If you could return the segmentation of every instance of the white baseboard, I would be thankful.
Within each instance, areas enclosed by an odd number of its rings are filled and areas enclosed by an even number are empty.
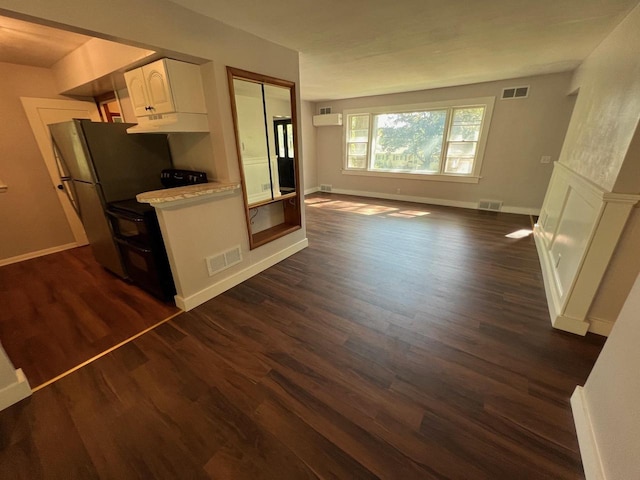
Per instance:
[[[397,194],[374,192],[355,190],[339,189],[333,188],[331,192],[325,193],[331,193],[386,199],[403,201],[426,204],[472,209],[478,209],[477,202],[460,201],[454,200]],[[501,212],[508,213],[531,215],[539,215],[540,209],[524,207],[510,206],[503,206]]]
[[[584,390],[582,386],[577,386],[571,398],[571,404],[575,424],[586,480],[606,480],[602,463],[587,404],[584,397]]]
[[[77,247],[79,245],[75,242],[66,244],[53,247],[8,258],[0,259],[0,267],[3,266],[28,260],[39,257],[55,253]]]
[[[187,311],[192,309],[230,289],[248,279],[307,247],[308,245],[308,240],[306,238],[240,271],[188,297],[175,296],[176,305],[182,310]]]
[[[318,187],[311,187],[304,190],[304,195],[307,195],[320,191],[320,188]]]
[[[21,369],[15,370],[16,381],[12,383],[0,390],[0,411],[26,398],[32,394],[30,386],[24,374]]]
[[[552,325],[554,328],[572,333],[582,336],[585,336],[590,326],[589,322],[585,321],[575,318],[564,315],[559,315],[552,319]]]
[[[609,336],[614,325],[615,321],[608,320],[592,317],[588,318],[590,325],[588,331],[593,333],[607,337]]]

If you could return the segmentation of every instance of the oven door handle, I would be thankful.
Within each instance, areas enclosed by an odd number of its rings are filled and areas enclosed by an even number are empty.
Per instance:
[[[142,223],[146,220],[142,217],[133,215],[133,214],[130,215],[110,210],[106,210],[106,213],[110,216],[128,221],[139,223]]]
[[[132,249],[141,253],[147,254],[151,254],[153,250],[146,248],[142,247],[138,245],[128,241],[125,239],[121,237],[116,236],[115,238],[114,236],[115,241]]]

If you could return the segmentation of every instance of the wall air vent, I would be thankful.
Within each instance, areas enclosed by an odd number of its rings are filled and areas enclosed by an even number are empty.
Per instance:
[[[320,191],[325,192],[331,192],[332,190],[332,185],[325,184],[321,184],[320,187]]]
[[[528,98],[529,86],[519,86],[517,87],[508,87],[503,89],[501,99],[515,99]]]
[[[320,107],[319,111],[321,116],[322,115],[331,114],[332,112],[332,107]]]
[[[241,262],[242,260],[242,254],[240,246],[233,247],[233,249],[211,256],[205,258],[209,275],[212,276],[217,273]]]
[[[480,200],[478,203],[478,209],[480,210],[484,210],[497,212],[501,211],[502,207],[502,201],[498,200]]]

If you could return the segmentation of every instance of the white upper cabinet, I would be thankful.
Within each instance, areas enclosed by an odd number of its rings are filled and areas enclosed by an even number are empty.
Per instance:
[[[149,110],[150,104],[148,97],[143,75],[142,68],[138,68],[138,69],[125,73],[125,77],[130,99],[132,103],[136,117],[141,117],[150,114]]]
[[[163,59],[125,73],[125,79],[134,110],[137,117],[146,117],[177,112],[179,113],[206,114],[206,108],[199,66],[170,59]]]
[[[176,111],[173,100],[167,69],[164,61],[159,61],[143,67],[142,68],[150,105],[154,114],[169,113]]]

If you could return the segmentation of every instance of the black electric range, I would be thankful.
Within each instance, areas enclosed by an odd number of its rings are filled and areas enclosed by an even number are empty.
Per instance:
[[[110,220],[114,237],[120,251],[125,268],[130,280],[136,285],[163,300],[170,300],[176,292],[168,258],[155,210],[151,205],[137,202],[136,198],[109,203],[106,210],[107,215]],[[162,171],[161,176],[162,185],[167,188],[191,185],[207,182],[206,173],[186,170],[171,169]]]

